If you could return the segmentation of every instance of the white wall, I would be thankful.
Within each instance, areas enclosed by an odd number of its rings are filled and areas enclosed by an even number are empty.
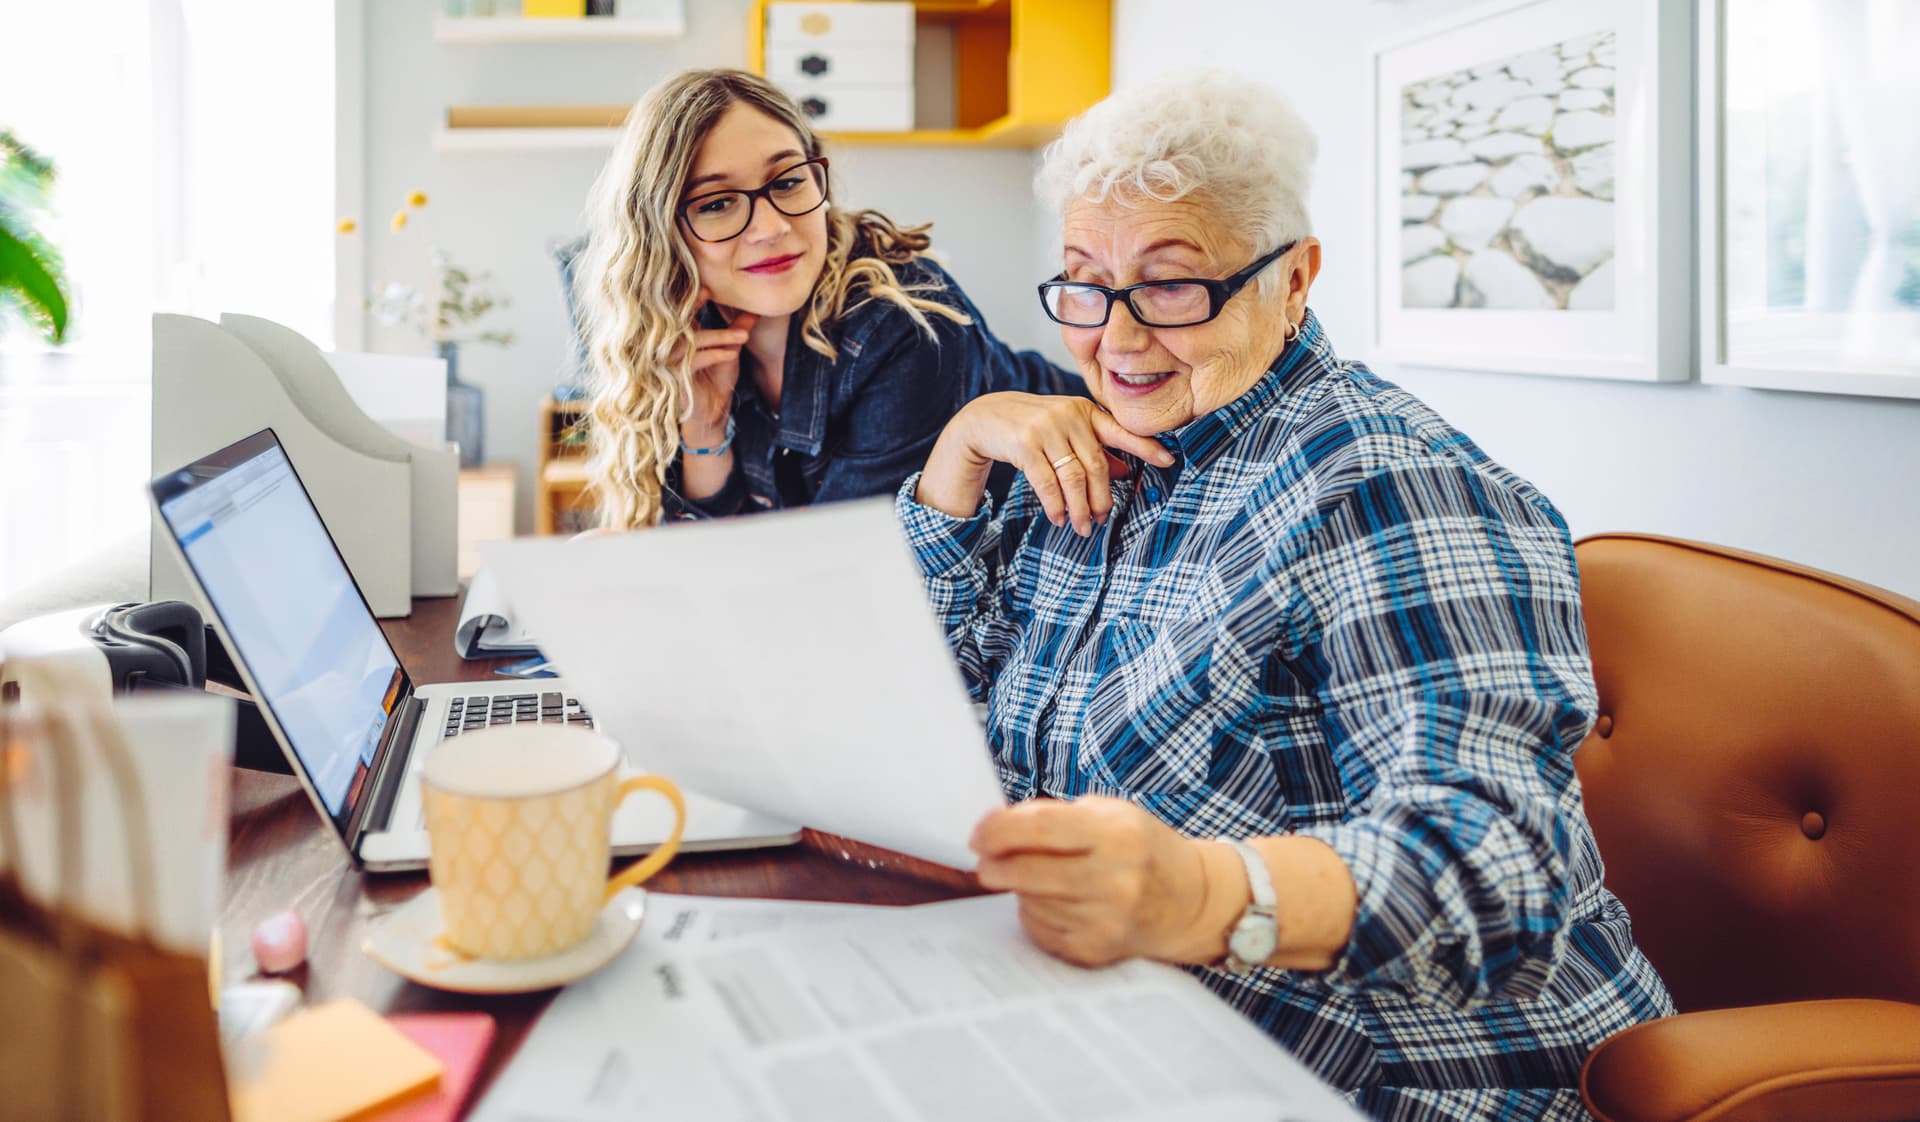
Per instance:
[[[606,156],[602,151],[434,153],[429,142],[448,105],[630,103],[656,81],[684,67],[744,64],[747,0],[686,0],[687,32],[679,41],[611,44],[448,46],[434,44],[431,31],[438,0],[349,0],[365,4],[365,200],[361,208],[366,284],[395,279],[430,288],[427,247],[438,244],[468,269],[489,269],[514,303],[498,321],[518,336],[513,348],[464,347],[463,375],[488,389],[487,457],[520,463],[520,528],[529,529],[538,403],[563,367],[570,347],[556,268],[544,248],[549,239],[577,234],[587,190]],[[831,148],[840,204],[877,207],[902,222],[934,221],[935,245],[998,334],[1016,345],[1059,347],[1032,294],[1036,275],[1031,152],[964,149]],[[369,325],[368,349],[428,354],[428,345],[404,330]],[[393,234],[386,223],[409,191],[426,191],[431,202],[405,233]]]
[[[1697,538],[1786,557],[1920,597],[1920,402],[1762,391],[1697,384],[1645,385],[1519,375],[1384,368],[1379,372],[1418,393],[1496,458],[1537,483],[1564,511],[1576,536],[1606,530],[1640,530]],[[1117,87],[1139,82],[1170,68],[1201,63],[1223,66],[1272,84],[1289,95],[1320,136],[1320,152],[1311,209],[1317,235],[1325,242],[1325,268],[1310,300],[1342,354],[1365,359],[1371,294],[1371,47],[1467,5],[1458,0],[1388,3],[1346,0],[1115,0],[1114,78]]]

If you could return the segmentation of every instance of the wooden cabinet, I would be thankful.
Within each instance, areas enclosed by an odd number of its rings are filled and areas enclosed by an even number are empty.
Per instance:
[[[541,406],[536,475],[535,530],[536,535],[573,534],[596,526],[596,513],[587,490],[586,400],[557,401],[549,396]]]
[[[470,578],[480,566],[479,546],[486,542],[513,538],[515,529],[516,487],[517,466],[511,463],[490,463],[460,471],[458,488],[457,563],[458,576],[463,580]]]
[[[1111,0],[912,0],[916,37],[928,46],[914,61],[931,91],[920,127],[900,130],[834,130],[831,98],[823,98],[819,115],[831,145],[1040,147],[1055,137],[1064,123],[1108,94],[1110,80]],[[608,149],[616,140],[629,105],[547,105],[531,106],[471,106],[450,108],[447,126],[434,134],[434,150],[452,152],[553,148]],[[779,78],[803,60],[784,48],[792,44],[778,8],[845,8],[844,19],[866,16],[854,0],[752,0],[746,18],[748,69]],[[623,20],[466,20],[445,21],[463,36],[488,31],[481,24],[615,24]],[[770,42],[769,16],[777,17]]]
[[[913,0],[918,36],[951,45],[951,60],[937,69],[951,72],[951,90],[942,90],[941,102],[952,102],[952,125],[888,131],[827,131],[829,144],[914,145],[970,145],[1025,148],[1039,147],[1055,137],[1064,123],[1109,93],[1111,21],[1110,0]],[[844,7],[850,16],[861,14],[857,3],[810,0],[754,0],[749,13],[748,68],[765,75],[781,61],[769,40],[771,20],[774,39],[785,39],[781,8],[814,13]]]

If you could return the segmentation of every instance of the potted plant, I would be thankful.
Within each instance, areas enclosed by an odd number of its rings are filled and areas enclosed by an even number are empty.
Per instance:
[[[432,297],[405,282],[391,281],[378,287],[366,306],[383,326],[408,326],[421,335],[446,364],[447,414],[446,439],[459,444],[461,467],[474,467],[483,462],[484,416],[484,390],[460,378],[460,347],[466,343],[511,347],[515,336],[509,331],[487,328],[483,322],[495,311],[510,306],[510,301],[493,287],[490,273],[470,271],[454,263],[443,250],[430,249],[436,288]],[[411,214],[427,206],[428,196],[416,190],[389,221],[395,234],[406,230]],[[340,222],[339,233],[354,235],[358,224],[349,219]]]
[[[69,320],[69,290],[60,254],[37,228],[46,211],[48,196],[55,178],[54,164],[17,139],[12,132],[0,128],[0,332],[13,320],[23,320],[50,344],[59,345],[65,338]]]

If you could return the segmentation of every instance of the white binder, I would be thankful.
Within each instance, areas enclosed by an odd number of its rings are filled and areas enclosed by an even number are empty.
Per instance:
[[[429,449],[405,441],[380,426],[353,401],[318,348],[298,333],[265,319],[228,315],[217,324],[189,316],[158,314],[153,318],[153,474],[169,471],[262,428],[273,427],[311,492],[315,504],[376,617],[406,616],[414,596],[453,595],[457,590],[456,559],[458,456],[453,448]],[[191,582],[166,548],[150,549],[151,598],[199,601]],[[167,533],[156,521],[151,533]]]

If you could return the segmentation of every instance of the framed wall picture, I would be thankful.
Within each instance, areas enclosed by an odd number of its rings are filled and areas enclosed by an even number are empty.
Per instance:
[[[1384,46],[1376,52],[1376,248],[1374,357],[1382,362],[1651,381],[1688,379],[1692,373],[1692,15],[1688,4],[1671,0],[1505,0]]]
[[[1920,126],[1920,67],[1920,4],[1907,0],[1701,0],[1699,128],[1702,380],[1778,389],[1920,398]]]

